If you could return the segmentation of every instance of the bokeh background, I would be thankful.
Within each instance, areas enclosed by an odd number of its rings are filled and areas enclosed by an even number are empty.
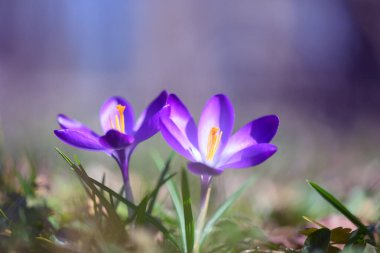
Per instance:
[[[122,183],[112,160],[101,154],[81,152],[67,146],[56,139],[52,131],[57,128],[56,117],[57,113],[65,113],[99,130],[98,111],[105,99],[112,95],[119,95],[128,99],[139,113],[163,89],[176,94],[185,102],[197,119],[206,100],[215,93],[225,93],[231,98],[236,110],[236,128],[264,114],[277,114],[281,121],[279,132],[273,142],[279,147],[278,153],[262,166],[237,173],[228,172],[216,180],[217,197],[223,198],[230,193],[250,174],[257,172],[261,179],[252,189],[250,208],[264,215],[269,210],[283,210],[292,205],[299,205],[307,188],[305,179],[313,179],[343,197],[356,200],[354,196],[376,195],[380,188],[380,112],[380,2],[375,0],[324,1],[279,1],[273,0],[237,1],[178,1],[174,0],[152,1],[105,1],[83,0],[52,1],[0,0],[0,123],[2,131],[2,141],[9,155],[17,158],[27,150],[35,152],[45,166],[43,171],[51,180],[68,192],[74,175],[62,176],[65,165],[53,150],[56,145],[70,154],[78,154],[94,176],[100,177],[102,171],[109,168],[111,183]],[[151,153],[158,153],[165,157],[170,151],[158,134],[150,141],[140,145],[132,162],[132,171],[135,178],[134,187],[146,189],[139,184],[152,184],[154,179],[148,173],[154,165]],[[376,209],[376,204],[365,205],[364,197],[352,207],[358,212],[370,212]],[[183,160],[176,158],[177,164],[184,164]]]

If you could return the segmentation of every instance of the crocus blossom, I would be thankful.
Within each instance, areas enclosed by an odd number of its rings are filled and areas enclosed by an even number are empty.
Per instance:
[[[86,126],[81,123],[62,114],[58,115],[58,123],[62,129],[54,131],[55,135],[64,142],[77,148],[95,151],[102,151],[111,156],[116,160],[122,172],[124,183],[126,190],[126,198],[133,202],[133,197],[129,177],[129,161],[133,151],[139,143],[151,137],[159,131],[159,112],[166,103],[167,97],[167,92],[163,91],[158,97],[153,100],[150,104],[143,112],[136,122],[134,122],[134,115],[132,107],[127,101],[120,97],[111,97],[104,103],[100,110],[100,121],[104,134],[99,135]]]
[[[188,110],[176,95],[171,94],[168,98],[167,104],[162,110],[160,114],[160,126],[162,135],[168,144],[177,152],[189,160],[188,169],[195,174],[200,175],[202,184],[202,192],[205,192],[213,176],[220,175],[225,169],[237,169],[246,168],[257,165],[265,161],[276,152],[277,148],[275,145],[269,143],[272,139],[277,131],[279,121],[276,115],[265,116],[252,121],[233,134],[232,133],[234,125],[234,110],[230,101],[225,95],[221,94],[213,96],[204,107],[197,127]]]

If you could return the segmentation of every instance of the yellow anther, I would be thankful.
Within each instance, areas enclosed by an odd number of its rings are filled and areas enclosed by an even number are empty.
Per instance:
[[[120,133],[121,132],[120,121],[118,115],[115,115],[116,131],[117,129]]]
[[[219,130],[221,129],[217,127],[212,127],[209,134],[207,148],[207,153],[206,158],[208,161],[212,161],[216,153],[220,143],[222,135],[223,132]]]
[[[124,111],[126,107],[120,104],[119,103],[116,107],[117,111],[118,110],[120,118],[120,123],[119,120],[119,118],[117,118],[116,123],[119,127],[118,128],[118,129],[120,132],[125,133],[125,124],[124,115]],[[118,125],[118,121],[119,123]]]
[[[116,107],[117,110],[119,115],[114,115],[115,124],[113,123],[111,115],[109,118],[109,124],[111,129],[115,129],[119,131],[120,132],[125,133],[125,126],[124,111],[126,107],[120,104],[119,103]]]

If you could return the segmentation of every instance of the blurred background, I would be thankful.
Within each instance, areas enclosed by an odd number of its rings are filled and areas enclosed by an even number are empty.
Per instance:
[[[45,173],[53,178],[66,166],[52,149],[57,146],[70,154],[79,153],[84,164],[93,169],[93,175],[101,176],[100,170],[111,167],[110,173],[115,173],[112,183],[118,183],[120,177],[113,161],[102,154],[81,152],[65,145],[55,138],[52,131],[57,128],[56,114],[64,113],[81,121],[99,131],[98,112],[104,100],[113,95],[123,96],[131,102],[138,114],[163,89],[176,94],[186,103],[197,119],[205,102],[215,93],[226,93],[235,105],[237,128],[254,118],[267,114],[277,114],[281,121],[279,132],[273,142],[279,147],[279,152],[262,166],[237,173],[228,172],[217,179],[217,191],[222,198],[231,193],[248,174],[260,173],[259,186],[253,187],[254,196],[252,202],[253,209],[265,213],[269,207],[280,210],[299,200],[298,196],[307,188],[305,178],[318,181],[340,196],[355,195],[358,189],[366,194],[376,194],[380,188],[380,130],[380,2],[376,0],[324,1],[285,1],[267,0],[245,1],[178,1],[174,0],[154,1],[100,1],[88,0],[44,1],[0,0],[0,122],[4,146],[11,156],[17,156],[27,150],[32,150],[46,166]],[[135,187],[139,188],[140,181],[152,184],[152,178],[144,176],[154,164],[150,154],[156,152],[166,156],[170,151],[158,134],[147,143],[140,145],[132,162],[132,172],[136,174]],[[357,205],[357,211],[374,210]],[[67,184],[58,176],[59,185]],[[183,164],[183,160],[176,158],[178,164]],[[67,177],[71,180],[73,176],[68,172]]]

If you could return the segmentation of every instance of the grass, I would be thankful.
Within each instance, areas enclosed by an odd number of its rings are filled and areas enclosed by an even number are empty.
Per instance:
[[[196,177],[183,170],[178,170],[172,154],[166,159],[155,156],[157,173],[150,176],[147,184],[142,184],[139,199],[136,203],[129,203],[122,195],[123,189],[113,187],[112,172],[104,174],[98,180],[90,175],[86,162],[72,159],[61,151],[57,151],[67,164],[59,167],[67,172],[63,178],[53,179],[56,173],[48,174],[40,161],[30,154],[10,161],[2,151],[0,159],[0,252],[84,252],[88,253],[147,252],[192,252],[195,243],[197,252],[291,252],[337,252],[344,247],[346,252],[376,252],[378,245],[378,221],[380,210],[375,208],[367,218],[357,214],[351,208],[364,203],[369,207],[378,207],[379,194],[362,189],[361,194],[343,196],[344,201],[319,183],[309,182],[311,188],[306,184],[273,183],[258,172],[253,177],[240,180],[238,185],[232,190],[223,187],[223,179],[214,181],[210,199],[210,205],[202,231],[196,231],[196,220],[200,212],[198,204],[198,193],[199,183]],[[128,208],[134,209],[134,217],[128,218]],[[54,186],[52,182],[60,182],[61,186]],[[50,189],[59,187],[60,191]],[[223,194],[226,189],[230,190]]]

